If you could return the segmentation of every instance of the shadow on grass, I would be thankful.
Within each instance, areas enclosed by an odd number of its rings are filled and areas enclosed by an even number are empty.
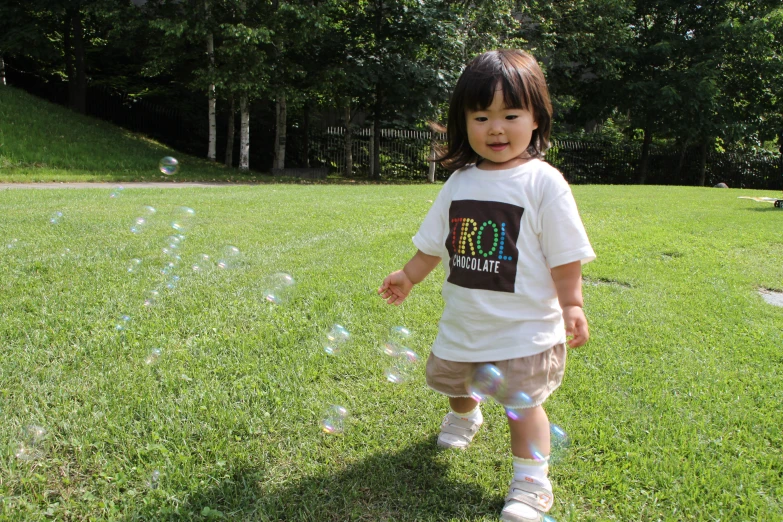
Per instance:
[[[503,504],[502,493],[489,496],[470,478],[457,481],[447,477],[447,466],[438,454],[434,436],[393,452],[378,454],[348,465],[335,473],[325,473],[295,480],[277,487],[261,487],[265,473],[259,469],[241,469],[217,485],[190,495],[175,513],[160,504],[141,506],[129,520],[184,520],[311,521],[321,522],[354,520],[371,521],[388,520],[411,521],[482,520],[496,518]]]

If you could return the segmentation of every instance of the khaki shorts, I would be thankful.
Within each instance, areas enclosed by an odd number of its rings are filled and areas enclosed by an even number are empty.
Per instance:
[[[517,409],[537,406],[543,403],[550,394],[561,385],[564,375],[567,349],[565,344],[559,344],[537,355],[508,360],[491,362],[501,371],[505,378],[505,384],[495,398],[504,406]],[[471,397],[468,388],[469,382],[475,370],[487,362],[459,362],[444,360],[430,353],[426,366],[426,383],[432,389],[449,397]],[[519,399],[525,395],[530,398]]]

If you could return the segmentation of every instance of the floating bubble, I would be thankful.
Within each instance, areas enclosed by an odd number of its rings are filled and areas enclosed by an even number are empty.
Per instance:
[[[137,234],[141,233],[144,229],[147,223],[146,219],[142,217],[137,217],[134,222],[130,229],[131,233]]]
[[[265,287],[263,291],[264,299],[273,304],[280,304],[287,300],[295,283],[295,281],[290,274],[283,272],[277,272],[267,277],[264,282]]]
[[[237,267],[241,259],[241,253],[239,249],[235,246],[227,245],[223,250],[222,255],[217,264],[218,267],[225,270],[232,269]]]
[[[172,175],[177,172],[179,167],[178,162],[176,159],[170,156],[166,156],[161,159],[159,163],[159,168],[161,172],[165,175]]]
[[[390,332],[388,338],[383,344],[383,350],[385,354],[395,357],[402,352],[408,349],[406,345],[407,345],[411,336],[411,332],[404,326],[395,326],[390,329]]]
[[[557,424],[550,423],[550,439],[551,453],[550,462],[556,462],[563,459],[570,448],[570,438],[563,428]]]
[[[145,297],[144,306],[149,307],[155,305],[160,295],[159,290],[151,290],[147,292]]]
[[[327,342],[323,349],[330,355],[336,355],[341,350],[343,345],[349,340],[350,334],[344,327],[338,324],[334,324],[326,334]]]
[[[127,315],[122,315],[118,318],[118,322],[115,326],[116,331],[125,331],[127,327],[131,320],[131,317]]]
[[[193,272],[201,272],[211,267],[211,259],[209,255],[205,254],[199,254],[194,260],[191,266]]]
[[[343,406],[335,405],[331,405],[326,411],[320,423],[323,432],[329,434],[343,434],[345,422],[348,417],[348,412]]]
[[[155,365],[158,361],[162,353],[161,348],[153,348],[145,359],[145,365],[150,366]]]
[[[71,251],[69,248],[65,248],[61,253],[61,257],[66,257],[70,255]]]
[[[159,487],[160,473],[158,470],[154,470],[151,474],[148,484],[149,488],[154,490],[158,488]]]
[[[508,396],[503,395],[501,403],[502,403],[509,418],[513,420],[519,420],[524,414],[525,409],[533,406],[533,400],[529,395],[522,391],[519,391]]]
[[[120,197],[121,196],[124,189],[124,187],[120,186],[116,186],[112,192],[111,192],[109,197],[112,199],[116,199]]]
[[[395,360],[391,367],[386,370],[385,374],[387,381],[396,384],[408,381],[412,376],[420,359],[418,355],[412,350],[405,348],[397,353]]]
[[[6,246],[7,249],[13,249],[17,247],[18,243],[18,239],[14,238],[12,238]]]
[[[158,211],[153,207],[148,205],[143,207],[142,208],[143,213],[144,213],[149,216],[153,215]]]
[[[174,220],[170,224],[174,230],[180,233],[187,231],[190,227],[192,219],[195,215],[195,212],[192,208],[183,206],[178,208],[176,211]]]
[[[140,266],[142,264],[142,260],[138,258],[135,258],[131,259],[130,263],[127,269],[127,272],[131,273],[137,271],[137,270]]]
[[[174,290],[177,286],[180,279],[180,277],[176,275],[172,275],[166,283],[165,285],[168,290]]]
[[[495,365],[489,364],[483,364],[476,369],[470,379],[468,385],[468,389],[472,397],[477,400],[481,401],[496,395],[501,388],[504,382],[504,377],[501,371]]]
[[[20,444],[18,449],[15,454],[18,459],[26,461],[34,460],[40,458],[43,454],[41,450],[42,443],[47,433],[43,427],[36,425],[27,425],[22,431]]]
[[[49,221],[52,224],[59,224],[64,214],[60,211],[56,211],[58,212],[55,212],[50,216]]]
[[[171,235],[166,238],[166,243],[170,249],[176,249],[180,248],[183,240],[185,236],[177,234],[179,235]]]
[[[168,262],[161,268],[160,273],[165,276],[167,276],[171,274],[176,268],[176,264],[173,262]]]

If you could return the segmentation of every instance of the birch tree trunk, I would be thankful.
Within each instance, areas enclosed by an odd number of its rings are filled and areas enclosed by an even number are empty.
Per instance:
[[[229,167],[233,167],[233,154],[235,138],[235,98],[233,94],[229,97],[229,112],[227,126],[227,138],[225,154],[225,165]]]
[[[353,168],[352,141],[351,111],[350,102],[349,102],[347,102],[344,109],[345,131],[345,141],[344,145],[345,149],[345,176],[350,177],[352,176]]]
[[[428,173],[428,183],[435,183],[436,171],[436,162],[434,161],[437,156],[436,147],[437,145],[435,132],[431,132],[431,141],[430,139],[431,150],[429,158]]]
[[[285,168],[286,136],[287,119],[286,108],[286,92],[282,90],[278,92],[276,104],[276,123],[274,147],[274,155],[273,168],[277,169],[281,169]]]
[[[216,88],[214,83],[210,83],[208,90],[208,102],[209,124],[209,137],[208,154],[207,156],[210,161],[216,161]],[[207,52],[209,60],[209,65],[210,73],[214,73],[215,60],[214,53],[214,44],[213,33],[207,34]]]
[[[4,86],[6,85],[5,64],[2,55],[0,55],[0,84]]]
[[[250,124],[248,97],[247,93],[242,93],[240,99],[240,119],[241,123],[240,134],[240,147],[239,170],[249,170],[249,142]]]

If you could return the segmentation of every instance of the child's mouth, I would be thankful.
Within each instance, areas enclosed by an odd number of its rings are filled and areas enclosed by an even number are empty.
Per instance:
[[[496,152],[502,151],[503,150],[508,147],[508,143],[500,143],[496,144],[488,144],[489,148]]]

